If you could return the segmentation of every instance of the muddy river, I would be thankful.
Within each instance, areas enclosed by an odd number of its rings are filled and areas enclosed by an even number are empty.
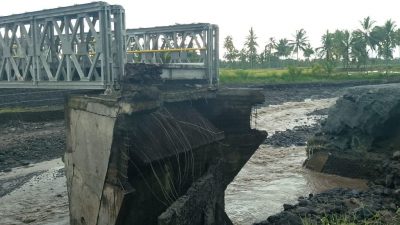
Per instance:
[[[283,203],[288,203],[292,204],[296,203],[299,196],[307,196],[311,193],[317,193],[329,189],[337,187],[346,187],[363,189],[366,188],[366,181],[341,177],[313,172],[303,168],[302,165],[306,157],[305,147],[281,147],[279,148],[268,145],[262,144],[225,191],[225,202],[226,212],[235,225],[249,225],[264,220],[269,216],[277,213],[283,210]],[[259,108],[253,116],[252,125],[254,128],[267,131],[270,137],[277,131],[284,131],[287,129],[291,129],[297,126],[312,125],[325,116],[317,115],[306,116],[315,110],[327,108],[336,102],[336,98],[312,100],[307,99],[302,102],[287,102],[281,105],[274,105]]]
[[[303,196],[339,186],[346,187],[364,188],[366,185],[364,181],[325,175],[308,171],[302,168],[302,164],[306,158],[305,147],[276,148],[263,144],[244,167],[232,183],[227,187],[225,200],[227,213],[236,225],[246,225],[265,219],[269,216],[283,210],[282,203],[294,203],[299,196]],[[9,193],[0,195],[0,225],[25,224],[48,225],[46,224],[68,225],[68,208],[65,178],[62,174],[63,164],[60,159],[50,161],[34,164],[28,167],[18,168],[8,173],[0,173],[0,179],[3,190],[7,185],[19,187]],[[307,116],[307,114],[317,109],[322,109],[331,106],[337,99],[306,100],[301,102],[287,102],[281,105],[273,105],[257,109],[257,113],[253,116],[252,123],[255,128],[265,130],[271,135],[278,131],[282,131],[301,125],[311,125],[322,117],[319,115]]]

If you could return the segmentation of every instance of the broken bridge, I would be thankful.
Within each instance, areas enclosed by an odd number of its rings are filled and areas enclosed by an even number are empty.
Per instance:
[[[85,4],[0,17],[0,88],[23,88],[105,90],[105,94],[78,95],[70,96],[65,104],[65,112],[67,131],[67,145],[64,159],[66,171],[71,225],[138,224],[180,225],[187,224],[195,225],[232,224],[224,211],[224,191],[229,184],[265,138],[267,133],[251,129],[250,120],[253,105],[264,102],[264,96],[256,90],[244,89],[218,89],[218,26],[205,23],[134,29],[125,29],[125,11],[123,7],[102,2]]]

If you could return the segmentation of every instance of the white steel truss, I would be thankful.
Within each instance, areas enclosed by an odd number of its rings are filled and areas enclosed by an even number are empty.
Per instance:
[[[124,74],[124,66],[126,62],[148,63],[162,64],[163,68],[163,78],[175,80],[184,79],[200,79],[212,86],[218,85],[219,50],[218,39],[218,26],[205,23],[134,29],[125,30],[125,13],[123,7],[116,5],[110,5],[104,2],[89,3],[8,16],[0,17],[0,88],[40,88],[63,89],[118,89],[121,79]]]
[[[80,89],[78,88],[95,89],[114,88],[118,83],[119,77],[123,75],[124,64],[125,60],[124,45],[125,32],[124,9],[119,6],[113,6],[103,2],[92,3],[15,15],[0,17],[0,87],[24,87]]]

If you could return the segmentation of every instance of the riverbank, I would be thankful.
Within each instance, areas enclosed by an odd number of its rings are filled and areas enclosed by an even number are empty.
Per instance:
[[[399,155],[394,155],[392,159],[383,162],[379,169],[381,173],[386,175],[379,179],[368,181],[368,186],[350,187],[341,183],[335,188],[321,191],[323,185],[321,180],[326,179],[327,174],[321,174],[320,180],[316,179],[318,189],[313,189],[312,186],[307,190],[309,194],[304,193],[303,196],[298,197],[296,201],[286,199],[286,203],[279,206],[283,207],[283,211],[273,215],[266,214],[267,219],[263,221],[254,223],[254,225],[279,225],[283,224],[298,225],[326,225],[330,224],[353,225],[357,224],[368,225],[396,225],[400,224],[400,185],[399,181],[400,175],[399,167],[400,169]],[[304,129],[293,129],[278,133],[270,138],[272,142],[267,139],[267,143],[273,143],[275,147],[284,146],[289,144],[298,145],[298,140],[292,136],[302,136]],[[280,138],[286,136],[291,133],[290,138]],[[285,188],[279,191],[284,192]],[[312,126],[313,130],[315,130],[315,126]],[[309,173],[313,174],[312,172],[305,170]],[[349,183],[353,183],[351,178]],[[275,195],[270,198],[274,199]],[[300,132],[295,131],[300,130]]]
[[[338,100],[335,106],[329,110],[329,116],[322,127],[308,143],[309,156],[306,164],[307,168],[328,173],[368,179],[368,189],[362,189],[341,187],[318,193],[310,189],[310,193],[298,198],[295,204],[288,202],[282,206],[284,211],[268,217],[268,219],[254,224],[258,225],[299,224],[307,225],[316,224],[384,224],[395,225],[400,224],[400,152],[398,148],[398,95],[398,85],[387,85],[367,86],[349,89],[343,97]],[[292,142],[294,144],[300,141],[305,129],[293,129],[281,133],[275,142],[269,142],[274,144],[283,140],[285,144]],[[330,169],[316,166],[326,164]],[[312,114],[324,113],[324,111],[316,111]],[[327,158],[322,157],[321,152],[326,153]],[[342,121],[347,119],[349,125]],[[386,109],[387,114],[381,109]]]
[[[305,144],[308,138],[319,130],[319,120],[326,118],[326,109],[336,102],[336,98],[328,98],[326,97],[338,96],[343,92],[343,88],[333,88],[324,90],[319,88],[313,89],[294,88],[283,94],[283,88],[276,92],[266,89],[265,94],[267,95],[265,103],[256,110],[253,115],[252,126],[258,129],[266,130],[270,135],[255,153],[228,187],[225,193],[225,205],[227,213],[235,225],[249,225],[255,222],[264,220],[268,217],[283,210],[283,203],[295,204],[299,196],[322,192],[333,188],[342,187],[361,189],[367,188],[366,181],[313,172],[301,167],[306,158]],[[279,102],[284,98],[295,100],[293,101]]]
[[[250,162],[243,168],[238,177],[226,191],[226,209],[235,225],[247,225],[264,220],[268,217],[283,210],[283,203],[296,206],[298,197],[304,195],[307,199],[310,193],[322,192],[335,187],[345,187],[364,190],[366,185],[364,180],[356,180],[312,172],[303,168],[302,164],[306,158],[305,143],[309,136],[319,130],[319,121],[325,117],[327,112],[326,108],[333,104],[338,96],[342,95],[347,87],[356,85],[360,83],[347,82],[335,84],[301,84],[267,85],[262,86],[265,97],[264,103],[254,109],[252,121],[252,126],[265,129],[271,134],[262,146],[253,156]],[[63,121],[41,122],[23,122],[19,121],[1,124],[2,138],[0,142],[8,148],[0,148],[0,152],[10,163],[0,173],[0,223],[4,221],[15,224],[24,224],[28,221],[34,221],[29,224],[56,224],[55,221],[63,221],[58,224],[67,224],[68,218],[68,209],[65,182],[60,158],[64,151],[65,126]],[[30,210],[21,211],[18,205],[19,199],[23,199],[28,196],[32,196],[23,203],[23,207]],[[33,149],[34,154],[30,154],[30,147],[37,143],[37,148],[43,151],[37,152]],[[18,151],[7,151],[13,146],[18,146]],[[7,142],[11,137],[13,144]]]

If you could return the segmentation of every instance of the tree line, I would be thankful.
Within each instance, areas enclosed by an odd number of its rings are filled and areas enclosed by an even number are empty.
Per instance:
[[[229,35],[225,37],[223,46],[225,50],[224,59],[221,63],[222,66],[236,68],[266,68],[292,66],[311,66],[317,63],[325,68],[329,72],[336,67],[340,67],[347,71],[352,68],[368,71],[368,65],[372,62],[379,62],[387,67],[394,60],[394,51],[396,47],[400,46],[400,31],[393,20],[389,19],[382,26],[378,25],[369,16],[360,21],[360,28],[353,31],[345,30],[337,30],[333,32],[327,31],[321,36],[321,45],[315,48],[311,46],[306,31],[302,29],[297,30],[291,39],[284,38],[277,40],[271,37],[265,46],[260,46],[257,42],[258,38],[251,27],[245,41],[244,45],[240,50],[235,47],[233,43],[233,37]],[[257,47],[262,47],[262,51],[258,54]]]

